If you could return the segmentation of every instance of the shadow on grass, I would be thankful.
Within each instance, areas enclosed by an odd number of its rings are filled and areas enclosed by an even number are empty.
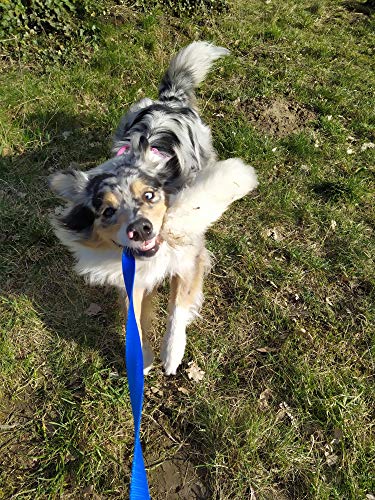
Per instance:
[[[338,181],[323,181],[317,183],[312,186],[312,191],[325,202],[336,202],[341,199],[346,200],[352,200],[356,198],[353,188],[347,183],[342,182]]]
[[[348,0],[343,3],[343,4],[345,8],[349,11],[358,13],[363,14],[369,16],[373,15],[375,12],[375,1],[373,0],[367,0],[363,2],[360,2],[352,0]]]
[[[54,235],[49,220],[59,202],[49,190],[46,178],[54,171],[67,168],[72,163],[84,155],[89,169],[108,153],[103,146],[103,131],[96,129],[91,117],[75,116],[61,112],[51,114],[46,113],[34,114],[26,117],[24,124],[25,133],[33,144],[38,141],[45,144],[18,156],[1,158],[1,176],[4,184],[2,206],[2,252],[4,256],[2,268],[4,292],[15,295],[25,294],[31,299],[46,325],[60,337],[71,339],[85,346],[99,350],[107,362],[113,363],[115,358],[118,369],[124,365],[118,356],[113,357],[114,352],[124,353],[120,335],[112,325],[119,319],[116,312],[119,308],[115,294],[103,289],[92,289],[72,272],[73,261]],[[102,309],[95,318],[84,313],[92,302],[100,304]]]
[[[8,476],[16,480],[0,480],[5,495],[22,494],[27,490],[53,496],[55,487],[70,491],[80,490],[100,475],[105,490],[116,475],[122,478],[124,493],[126,497],[129,457],[127,443],[131,438],[131,431],[127,432],[128,411],[124,355],[124,338],[118,298],[112,290],[88,287],[73,271],[73,260],[54,235],[49,219],[59,203],[49,190],[47,178],[53,171],[68,168],[70,163],[78,160],[83,168],[91,168],[109,155],[104,139],[108,134],[96,127],[94,118],[60,113],[37,113],[24,117],[22,128],[27,144],[37,145],[17,155],[0,158],[1,193],[0,198],[0,282],[7,318],[2,318],[5,329],[5,355],[10,352],[9,369],[1,370],[4,387],[0,417],[5,424],[16,425],[9,442],[2,442],[2,461]],[[115,459],[110,460],[102,447],[109,448],[106,429],[114,425],[116,411],[123,414],[124,441],[115,453],[123,458],[123,465]],[[99,304],[101,311],[92,317],[85,312],[91,303]],[[95,432],[100,445],[91,443]],[[7,380],[7,373],[16,373],[13,380]]]

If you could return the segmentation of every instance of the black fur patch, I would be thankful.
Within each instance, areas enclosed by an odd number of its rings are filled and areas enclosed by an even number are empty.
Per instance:
[[[86,191],[91,198],[93,207],[98,210],[102,203],[102,196],[99,192],[99,189],[109,184],[102,182],[106,179],[115,177],[115,174],[109,173],[104,173],[98,175],[94,177],[89,181],[87,186]]]
[[[178,160],[176,156],[174,156],[167,162],[165,166],[159,174],[158,172],[158,179],[167,193],[174,192],[180,189],[183,185],[184,179],[181,175],[181,168]]]
[[[195,147],[195,143],[192,130],[190,126],[191,125],[187,125],[187,128],[190,141],[193,147],[194,149]]]
[[[61,220],[64,226],[71,230],[76,231],[82,231],[87,229],[93,224],[95,217],[93,212],[86,206],[80,204],[76,206],[63,218]]]
[[[174,155],[174,151],[176,146],[180,146],[181,142],[177,136],[173,131],[165,129],[167,130],[158,130],[155,138],[151,138],[151,146],[157,148],[158,150],[168,154],[169,155]]]
[[[115,174],[111,173],[102,173],[104,174],[99,174],[90,179],[86,187],[86,192],[91,195],[95,196],[97,193],[103,180],[104,180],[111,177],[115,177]]]

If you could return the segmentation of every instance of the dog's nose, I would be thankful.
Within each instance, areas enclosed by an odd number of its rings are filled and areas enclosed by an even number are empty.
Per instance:
[[[153,230],[152,222],[145,218],[141,218],[136,221],[130,224],[127,228],[127,234],[130,239],[136,241],[146,241],[150,236]]]

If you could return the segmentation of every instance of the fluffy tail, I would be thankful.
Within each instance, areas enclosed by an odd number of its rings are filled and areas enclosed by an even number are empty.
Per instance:
[[[194,89],[205,77],[215,60],[230,53],[228,50],[222,47],[215,46],[207,42],[194,42],[181,50],[172,60],[168,69],[163,78],[159,88],[159,100],[168,102],[171,105],[185,106],[194,104]]]

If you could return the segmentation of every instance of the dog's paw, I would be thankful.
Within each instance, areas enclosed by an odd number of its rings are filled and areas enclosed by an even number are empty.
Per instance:
[[[177,370],[180,364],[180,362],[176,363],[172,361],[169,361],[163,362],[163,365],[165,373],[167,376],[174,375],[176,375]]]
[[[177,308],[170,322],[171,327],[167,332],[163,338],[161,352],[161,358],[166,375],[175,375],[178,368],[183,358],[186,344],[186,335],[185,330],[187,321],[186,318],[190,311],[181,310],[181,308]]]
[[[182,360],[184,353],[184,349],[176,348],[171,348],[165,347],[162,349],[161,356],[162,362],[165,373],[167,376],[172,375],[176,375],[177,370]]]

